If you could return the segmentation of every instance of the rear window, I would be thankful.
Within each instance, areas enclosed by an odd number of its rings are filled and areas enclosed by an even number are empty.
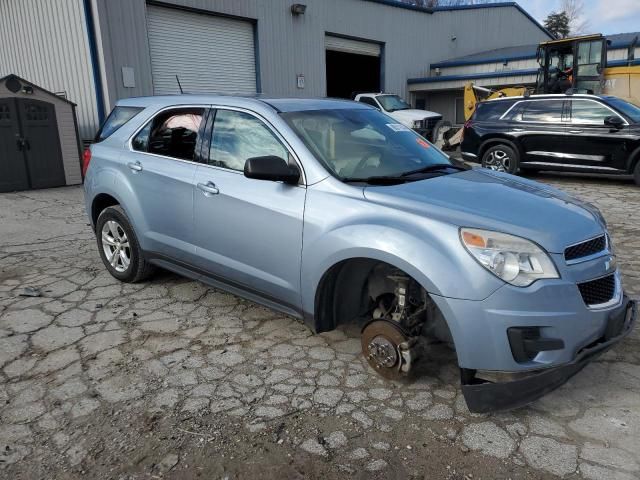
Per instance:
[[[479,121],[485,121],[498,120],[513,104],[513,102],[492,102],[482,102],[477,105],[476,110],[474,117],[474,120]]]
[[[109,115],[96,135],[95,142],[100,142],[106,139],[140,112],[144,109],[140,107],[132,107],[116,106]]]

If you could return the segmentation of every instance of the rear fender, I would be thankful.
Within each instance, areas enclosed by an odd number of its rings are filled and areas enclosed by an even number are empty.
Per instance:
[[[91,206],[98,195],[103,194],[109,195],[116,199],[125,212],[136,233],[139,242],[142,249],[146,249],[144,232],[148,230],[148,226],[141,208],[137,193],[133,188],[126,175],[116,168],[111,166],[105,166],[94,164],[91,173],[90,184],[87,189],[91,200]]]

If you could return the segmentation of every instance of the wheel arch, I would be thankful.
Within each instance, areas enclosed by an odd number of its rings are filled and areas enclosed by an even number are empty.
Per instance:
[[[627,165],[627,172],[630,174],[634,174],[635,169],[636,167],[640,162],[640,146],[637,146],[631,153],[628,158]]]
[[[524,156],[524,152],[521,146],[518,141],[508,137],[504,136],[496,136],[483,140],[478,150],[478,159],[481,164],[484,155],[487,150],[492,147],[497,145],[504,144],[512,148],[519,156],[518,160],[521,162]]]
[[[112,195],[108,193],[98,193],[94,198],[91,205],[91,219],[92,225],[95,230],[97,222],[100,213],[109,207],[117,205],[121,205],[120,201]]]

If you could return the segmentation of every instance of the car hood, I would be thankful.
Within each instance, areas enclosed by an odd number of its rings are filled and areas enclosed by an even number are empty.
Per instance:
[[[423,110],[413,109],[408,109],[406,110],[399,110],[391,112],[388,112],[388,114],[402,123],[407,126],[412,127],[414,121],[418,120],[422,120],[426,118],[441,117],[441,115],[433,112]]]
[[[458,226],[488,229],[516,235],[534,241],[551,253],[563,253],[566,246],[597,236],[605,230],[604,219],[594,206],[578,200],[554,188],[518,177],[482,169],[473,169],[468,171],[392,186],[368,186],[363,190],[367,200],[403,211],[425,216]]]

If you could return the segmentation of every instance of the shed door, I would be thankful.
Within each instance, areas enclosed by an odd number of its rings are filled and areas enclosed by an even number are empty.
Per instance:
[[[251,94],[256,92],[256,73],[254,31],[253,26],[250,22],[204,14],[188,12],[170,8],[147,5],[147,20],[151,59],[153,85],[155,94],[175,94],[180,92],[176,78],[177,75],[185,93],[230,93]]]
[[[32,99],[16,99],[19,106],[22,131],[22,135],[24,139],[24,150],[26,157],[30,186],[35,189],[56,187],[66,185],[65,179],[64,168],[59,138],[59,134],[54,105],[46,102]]]
[[[29,189],[29,185],[24,154],[22,153],[20,126],[18,116],[16,99],[12,98],[0,99],[0,192],[4,192]]]

